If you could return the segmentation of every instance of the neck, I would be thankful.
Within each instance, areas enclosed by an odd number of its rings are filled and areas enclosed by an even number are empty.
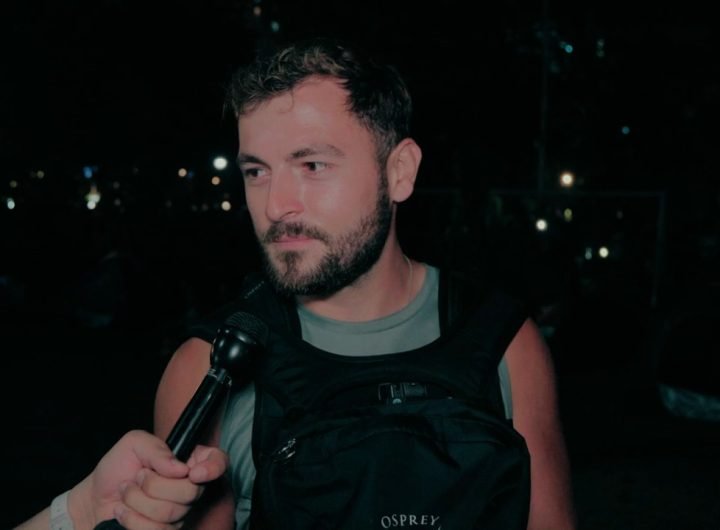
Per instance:
[[[298,302],[314,313],[324,317],[342,321],[355,322],[374,320],[399,311],[411,301],[424,280],[424,268],[408,259],[402,252],[398,244],[392,248],[385,248],[380,258],[370,270],[351,284],[327,297],[298,297]]]

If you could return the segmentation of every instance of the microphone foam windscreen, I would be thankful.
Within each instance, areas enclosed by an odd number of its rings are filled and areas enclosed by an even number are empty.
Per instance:
[[[251,314],[244,312],[236,312],[225,320],[225,324],[230,326],[237,327],[248,335],[260,345],[264,347],[267,341],[268,329],[266,324],[259,318]]]

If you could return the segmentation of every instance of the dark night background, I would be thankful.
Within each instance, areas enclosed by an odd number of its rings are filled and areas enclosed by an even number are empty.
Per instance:
[[[5,360],[6,484],[10,492],[2,527],[23,521],[89,472],[99,457],[129,428],[151,428],[152,393],[185,323],[233,297],[243,273],[257,263],[237,171],[212,169],[214,156],[235,157],[234,121],[223,110],[223,87],[234,69],[272,41],[328,33],[359,42],[393,62],[406,77],[416,100],[415,136],[425,152],[416,195],[401,209],[401,236],[413,256],[443,265],[459,266],[487,276],[527,299],[551,346],[558,371],[560,402],[572,464],[580,529],[720,529],[719,347],[714,340],[720,321],[720,163],[717,151],[720,90],[717,18],[704,3],[525,1],[486,3],[394,1],[298,2],[263,0],[162,1],[114,0],[55,2],[34,0],[0,5],[0,338]],[[684,407],[668,400],[688,391],[699,400]],[[557,183],[562,170],[575,174],[575,185],[567,190]],[[89,210],[90,191],[101,194],[95,208]],[[547,221],[547,231],[536,230],[538,218]]]

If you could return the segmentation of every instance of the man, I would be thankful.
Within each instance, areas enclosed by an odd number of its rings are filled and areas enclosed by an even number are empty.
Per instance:
[[[115,519],[127,530],[158,530],[175,528],[177,522],[183,520],[195,501],[203,492],[204,484],[216,480],[226,470],[227,456],[219,449],[200,446],[196,447],[186,464],[175,459],[169,447],[161,440],[147,432],[136,430],[127,433],[106,453],[89,475],[70,490],[54,499],[51,506],[17,526],[15,530],[93,530],[98,524]]]
[[[318,41],[289,47],[240,71],[234,78],[229,96],[238,120],[239,144],[238,162],[244,179],[247,206],[265,259],[267,276],[278,293],[295,298],[304,340],[324,350],[345,355],[406,351],[429,343],[438,337],[437,300],[438,270],[406,257],[396,235],[397,205],[412,195],[421,158],[421,149],[409,135],[411,101],[404,83],[394,70],[365,60],[339,44]],[[574,528],[566,453],[559,423],[551,358],[534,322],[527,320],[518,330],[502,360],[510,377],[506,384],[506,401],[516,429],[524,436],[531,456],[532,493],[528,528],[560,530]],[[217,529],[247,526],[254,475],[250,444],[253,409],[253,389],[251,385],[233,396],[226,414],[207,443],[220,445],[230,454],[232,490],[211,505],[197,522],[198,527]],[[157,391],[155,418],[157,435],[166,436],[209,367],[209,342],[195,336],[182,344],[167,366]]]

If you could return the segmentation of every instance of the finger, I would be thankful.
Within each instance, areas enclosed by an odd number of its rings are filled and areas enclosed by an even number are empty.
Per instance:
[[[190,469],[188,477],[192,482],[200,484],[214,480],[222,476],[229,464],[229,460],[227,454],[218,448],[210,447],[198,446],[191,456],[188,462]]]
[[[155,523],[163,525],[167,525],[177,523],[183,519],[190,509],[190,504],[170,499],[153,497],[148,495],[137,485],[132,483],[128,485],[123,493],[123,505],[127,508],[129,512],[134,512],[133,519],[137,524],[148,524]],[[135,515],[140,517],[135,519]]]
[[[136,456],[143,466],[152,468],[161,474],[167,477],[184,477],[188,471],[188,466],[184,463],[177,460],[165,442],[153,435],[147,432],[139,430],[135,430],[125,435],[130,438],[133,450]]]
[[[182,504],[190,504],[200,497],[204,488],[186,478],[170,478],[162,476],[150,469],[142,469],[137,474],[135,483],[142,490],[143,494],[153,499],[169,501]]]

